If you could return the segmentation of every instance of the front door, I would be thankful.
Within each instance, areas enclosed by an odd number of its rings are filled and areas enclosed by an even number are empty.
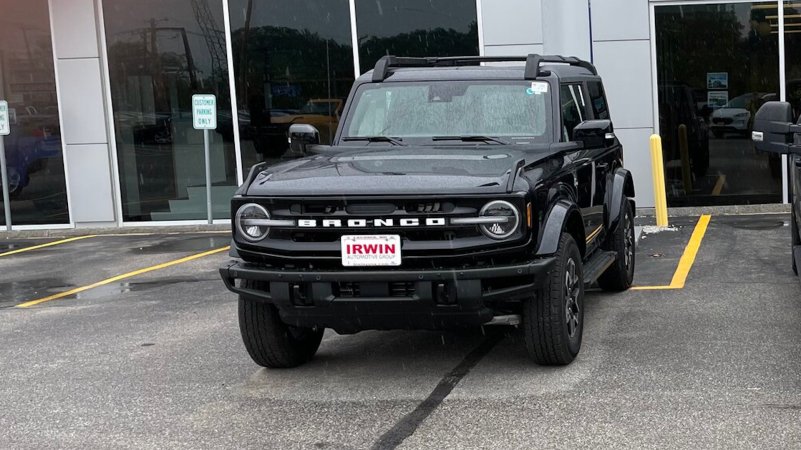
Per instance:
[[[598,166],[595,160],[600,149],[583,149],[578,151],[574,176],[574,180],[576,191],[577,203],[580,208],[584,221],[585,234],[590,242],[591,238],[599,234],[603,218],[603,192],[598,192],[598,170],[604,168]],[[560,96],[562,119],[562,133],[564,141],[572,141],[574,128],[588,118],[587,111],[586,99],[582,85],[578,83],[569,83],[560,86]],[[600,198],[600,203],[596,200]]]

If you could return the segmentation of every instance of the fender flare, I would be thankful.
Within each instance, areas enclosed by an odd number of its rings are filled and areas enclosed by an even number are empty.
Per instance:
[[[581,234],[577,242],[583,256],[586,243],[584,237],[583,218],[582,220],[580,210],[575,203],[563,199],[556,202],[550,209],[546,220],[540,233],[539,244],[536,253],[537,256],[551,255],[557,252],[561,235],[567,227],[569,221],[574,215],[578,215],[580,227],[574,231]]]
[[[623,168],[619,168],[614,172],[613,176],[609,207],[609,213],[607,221],[607,230],[614,230],[618,223],[622,212],[621,208],[624,197],[629,199],[635,207],[633,198],[635,194],[632,174],[627,170]]]

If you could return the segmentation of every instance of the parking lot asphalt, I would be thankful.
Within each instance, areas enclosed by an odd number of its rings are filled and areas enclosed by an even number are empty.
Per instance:
[[[226,260],[227,235],[221,233],[92,237],[41,248],[32,248],[58,239],[17,240],[0,244],[0,448],[378,448],[398,445],[402,448],[647,448],[793,448],[801,442],[801,287],[790,268],[789,219],[786,215],[711,217],[682,289],[647,289],[651,286],[670,286],[698,227],[698,217],[672,219],[673,231],[646,230],[639,243],[635,290],[613,295],[592,290],[587,294],[583,350],[572,366],[555,368],[539,367],[528,361],[513,329],[450,333],[414,331],[369,332],[344,337],[328,331],[317,356],[310,364],[292,370],[265,370],[252,363],[240,341],[236,298],[224,289],[215,269]]]

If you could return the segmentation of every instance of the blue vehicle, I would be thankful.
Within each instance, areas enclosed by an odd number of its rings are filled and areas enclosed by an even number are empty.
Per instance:
[[[9,188],[9,197],[18,198],[25,187],[30,184],[30,175],[46,168],[50,159],[62,157],[62,148],[60,135],[40,136],[20,136],[13,133],[4,140],[8,166]]]

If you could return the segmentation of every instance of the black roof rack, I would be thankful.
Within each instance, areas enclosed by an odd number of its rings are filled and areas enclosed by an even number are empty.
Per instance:
[[[439,67],[456,66],[489,62],[526,62],[524,79],[536,79],[540,73],[539,68],[542,63],[554,63],[567,64],[585,68],[590,71],[593,75],[597,75],[597,71],[593,64],[575,57],[566,57],[555,55],[544,55],[530,54],[526,56],[477,56],[455,57],[399,57],[388,55],[379,59],[374,69],[373,76],[373,82],[380,82],[385,80],[389,75],[391,68],[410,67]]]

